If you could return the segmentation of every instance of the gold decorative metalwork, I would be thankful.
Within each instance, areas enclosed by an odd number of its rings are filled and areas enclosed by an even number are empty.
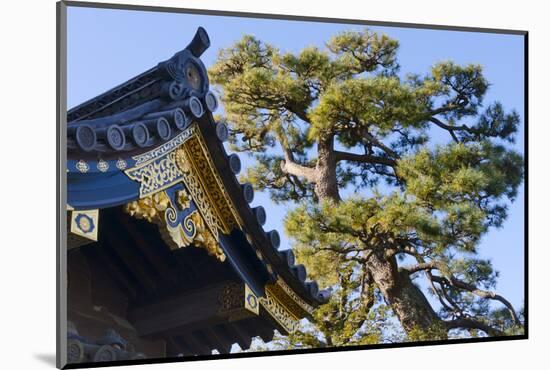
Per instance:
[[[183,189],[179,191],[178,191],[176,195],[177,195],[177,201],[179,206],[183,209],[189,208],[191,201],[191,199],[188,193]]]
[[[190,138],[181,147],[176,150],[176,161],[183,174],[185,184],[186,184],[199,208],[207,204],[211,210],[215,212],[216,220],[210,220],[225,233],[229,233],[235,227],[242,228],[242,222],[229,196],[225,190],[223,183],[217,172],[202,136],[198,133]]]
[[[88,172],[89,168],[89,166],[86,161],[85,161],[81,159],[77,162],[76,167],[81,173],[84,173]]]
[[[219,260],[223,262],[226,257],[223,251],[220,247],[218,241],[206,226],[204,220],[198,211],[194,211],[184,218],[181,224],[174,227],[167,221],[175,221],[176,210],[174,208],[168,195],[163,191],[129,203],[125,207],[126,212],[139,219],[143,219],[158,225],[163,238],[172,249],[186,247],[192,244],[206,250],[208,254],[214,256]]]
[[[214,256],[219,260],[223,262],[226,257],[217,240],[206,226],[204,220],[199,213],[195,211],[183,221],[186,225],[188,218],[193,222],[195,226],[195,235],[194,242],[196,246],[204,248],[208,254]]]
[[[280,276],[275,283],[270,284],[266,285],[265,289],[288,309],[295,316],[301,318],[310,315],[314,312],[314,307],[305,302],[299,295],[295,293],[293,289],[288,286]]]
[[[208,197],[207,193],[201,183],[199,175],[195,171],[191,169],[191,165],[188,159],[187,154],[184,148],[179,148],[175,153],[176,162],[178,167],[182,172],[184,182],[191,195],[196,206],[200,211],[204,219],[214,236],[218,239],[218,230],[224,228],[219,218],[216,214]]]
[[[169,244],[178,247],[184,247],[192,243],[207,250],[208,253],[223,261],[225,257],[219,245],[219,230],[229,234],[233,228],[243,228],[243,223],[223,184],[196,123],[186,130],[169,142],[149,152],[133,157],[136,162],[136,166],[125,171],[130,178],[140,183],[140,199],[127,205],[127,210],[130,214],[158,223],[161,227],[161,232]],[[265,297],[258,298],[242,284],[231,284],[223,288],[219,297],[221,305],[220,313],[234,319],[246,317],[251,312],[258,314],[260,305],[289,333],[295,331],[298,326],[299,319],[313,313],[313,308],[297,295],[280,277],[277,282],[265,287]],[[188,208],[192,199],[198,210],[188,215],[178,227],[171,227],[166,217],[174,217],[176,211],[169,198],[163,190],[181,181],[187,189],[176,193],[176,204],[183,209]],[[247,234],[247,240],[252,243],[251,236]],[[260,259],[262,254],[257,251]],[[270,271],[274,270],[269,266]]]
[[[190,127],[170,141],[149,152],[133,157],[136,162],[135,166],[125,170],[126,175],[140,184],[140,198],[144,199],[152,195],[163,191],[179,182],[183,182],[189,192],[188,197],[193,200],[214,239],[219,242],[219,230],[229,234],[234,227],[242,228],[242,222],[223,184],[196,123],[193,123]],[[213,244],[208,237],[204,237],[204,242],[211,252],[219,256],[219,251],[213,248]],[[182,192],[182,199],[178,193],[177,203],[186,204],[187,200]],[[185,240],[179,244],[187,242]]]
[[[140,165],[144,163],[160,157],[172,151],[182,144],[190,137],[197,132],[197,127],[193,125],[175,137],[171,140],[156,148],[148,152],[132,157],[136,162],[136,166]]]
[[[116,167],[120,170],[123,170],[127,168],[127,163],[124,159],[120,158],[119,158],[116,163]]]
[[[70,229],[71,233],[78,235],[85,238],[93,241],[97,241],[98,229],[99,211],[96,209],[92,210],[85,210],[71,211],[71,223]]]
[[[297,317],[291,312],[266,288],[265,297],[258,298],[262,307],[274,318],[276,322],[280,324],[283,329],[288,333],[292,333],[298,329],[299,323],[299,318]]]
[[[100,159],[97,164],[96,166],[99,171],[101,172],[105,172],[109,169],[109,165],[108,162],[107,162],[102,159]]]
[[[160,192],[129,203],[125,206],[125,211],[131,215],[139,219],[144,219],[150,222],[160,223],[160,222],[164,221],[164,213],[170,204],[170,200],[165,192]]]
[[[182,173],[175,161],[175,153],[173,151],[164,157],[147,163],[142,166],[131,168],[125,171],[128,177],[140,183],[140,197],[142,198],[163,190],[181,181]]]
[[[298,328],[299,322],[299,317],[290,312],[286,306],[267,288],[265,292],[265,297],[257,297],[246,284],[233,282],[223,286],[218,296],[218,300],[220,304],[219,314],[224,317],[228,317],[230,321],[239,320],[250,316],[251,313],[258,315],[260,314],[260,305],[264,310],[270,316],[288,333],[292,333]]]
[[[257,315],[259,315],[259,308],[260,306],[259,301],[257,297],[248,286],[248,285],[245,284],[245,289],[244,296],[245,302],[244,307],[249,311]]]

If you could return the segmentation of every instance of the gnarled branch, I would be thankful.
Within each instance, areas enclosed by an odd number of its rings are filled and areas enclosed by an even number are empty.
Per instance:
[[[281,162],[281,169],[284,173],[298,177],[306,179],[309,183],[317,183],[317,173],[315,169],[310,167],[305,166],[296,162],[294,159],[293,153],[289,150],[284,149],[284,161]]]
[[[365,163],[379,164],[393,167],[396,165],[396,161],[392,159],[366,154],[358,154],[346,152],[339,151],[335,151],[336,161],[342,161],[342,160],[358,162]]]
[[[448,321],[444,321],[445,327],[446,325],[447,330],[462,328],[463,329],[477,329],[481,330],[491,336],[503,336],[504,334],[503,332],[488,325],[480,321],[469,318],[459,318],[452,320]]]
[[[407,272],[408,274],[412,274],[421,271],[436,269],[437,269],[437,266],[438,262],[434,261],[430,261],[428,262],[418,263],[418,264],[407,266],[400,267],[400,270]]]
[[[522,325],[511,303],[503,297],[493,292],[477,288],[476,286],[465,282],[458,279],[452,276],[449,278],[438,276],[432,276],[433,280],[438,282],[445,283],[455,288],[465,290],[470,292],[482,298],[495,300],[501,302],[508,310],[513,320],[516,325]]]

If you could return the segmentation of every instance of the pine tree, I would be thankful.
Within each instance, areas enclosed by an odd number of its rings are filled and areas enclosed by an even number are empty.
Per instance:
[[[252,36],[246,36],[229,48],[220,50],[216,63],[209,71],[212,82],[220,87],[225,110],[224,120],[230,128],[232,149],[250,154],[257,162],[242,177],[258,189],[269,191],[272,201],[294,205],[285,220],[286,232],[292,239],[300,261],[305,264],[311,277],[334,290],[332,300],[316,312],[313,322],[314,329],[304,329],[285,340],[295,344],[313,347],[389,341],[384,326],[391,325],[388,309],[397,317],[408,340],[449,338],[457,330],[475,335],[496,336],[522,332],[522,318],[505,298],[493,292],[497,276],[489,261],[479,258],[477,251],[481,237],[492,228],[501,226],[507,215],[507,204],[514,200],[523,178],[523,157],[513,149],[520,119],[516,112],[507,112],[499,102],[483,103],[489,85],[479,65],[458,65],[450,61],[435,64],[427,74],[399,77],[398,41],[366,29],[361,32],[342,32],[328,41],[326,50],[310,46],[297,53],[284,53]],[[432,137],[437,129],[449,139],[434,144]],[[430,303],[427,294],[432,294],[439,304]],[[495,303],[504,308],[494,312]]]

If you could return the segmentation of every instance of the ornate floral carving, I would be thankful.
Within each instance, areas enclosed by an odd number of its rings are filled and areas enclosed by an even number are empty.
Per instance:
[[[172,151],[182,144],[194,134],[196,133],[196,127],[193,125],[175,137],[173,139],[154,149],[145,153],[132,157],[136,162],[136,166],[140,165],[146,162],[160,157]]]
[[[229,283],[223,286],[218,296],[218,300],[220,304],[219,314],[225,317],[227,317],[228,321],[237,321],[259,314],[259,307],[257,297],[252,292],[246,284],[233,282],[234,283]]]
[[[218,300],[220,304],[220,313],[229,312],[238,309],[244,308],[245,301],[244,296],[245,288],[243,284],[234,282],[235,283],[230,283],[223,286],[218,296]]]
[[[150,222],[158,223],[164,220],[164,213],[170,204],[170,200],[164,191],[154,194],[129,203],[125,207],[125,211],[131,215],[139,219],[144,219]]]
[[[128,169],[125,172],[131,179],[140,182],[140,197],[144,197],[148,195],[156,193],[169,187],[180,181],[181,181],[182,174],[175,162],[175,154],[172,152],[167,155],[150,162],[145,165]]]
[[[218,259],[223,262],[226,257],[223,251],[220,247],[217,240],[207,228],[203,219],[198,212],[195,212],[192,218],[195,224],[197,232],[194,241],[198,246],[205,248],[209,255],[215,256]]]
[[[175,249],[189,246],[197,236],[197,228],[195,222],[192,218],[192,216],[199,213],[195,211],[194,213],[185,217],[181,224],[179,224],[176,226],[171,226],[170,223],[165,223],[165,226],[161,224],[161,233],[163,237],[171,249]],[[198,217],[200,218],[200,214]]]
[[[276,296],[278,300],[284,304],[295,316],[299,317],[303,317],[314,312],[314,308],[307,303],[286,284],[284,280],[282,280],[280,276],[274,284],[270,284],[266,287],[272,295]]]
[[[219,175],[200,132],[195,123],[171,141],[152,151],[132,158],[137,161],[135,167],[125,170],[126,175],[140,184],[140,200],[130,203],[126,210],[131,214],[161,224],[163,232],[172,247],[184,247],[192,242],[206,249],[208,253],[223,261],[225,256],[219,245],[219,230],[229,234],[234,227],[242,228],[242,222],[229,196]],[[167,205],[154,196],[178,184],[183,183],[186,187],[170,197],[163,195],[169,199]],[[177,214],[176,205],[182,210],[190,208],[191,201],[199,212],[187,215],[182,221]]]
[[[186,142],[184,146],[186,161],[187,166],[193,165],[194,171],[188,171],[193,172],[199,175],[201,183],[210,199],[210,203],[214,208],[222,225],[222,230],[227,233],[236,227],[241,228],[242,222],[226,191],[223,183],[217,171],[206,147],[204,140],[201,135],[198,133]]]
[[[182,189],[176,193],[177,197],[177,202],[181,209],[184,209],[189,208],[191,202],[191,198],[190,197],[185,189]]]
[[[223,262],[226,257],[217,240],[206,226],[204,220],[198,211],[193,211],[184,218],[180,223],[177,223],[177,211],[174,207],[170,198],[164,191],[157,193],[129,203],[125,207],[125,211],[134,217],[158,224],[162,235],[164,239],[170,247],[174,249],[186,247],[192,244],[206,250],[208,254],[214,256],[219,260]],[[187,209],[190,205],[190,199],[189,201]],[[177,194],[182,194],[181,191]]]
[[[258,299],[261,305],[288,333],[294,332],[298,327],[299,323],[299,319],[292,314],[282,303],[278,301],[276,297],[266,289],[265,296]]]
[[[192,170],[192,165],[188,154],[184,147],[177,149],[175,153],[175,160],[183,176],[183,180],[191,195],[195,204],[200,211],[211,231],[217,239],[218,237],[218,229],[224,230],[223,226],[220,220],[214,212],[212,203],[207,194],[196,171]]]

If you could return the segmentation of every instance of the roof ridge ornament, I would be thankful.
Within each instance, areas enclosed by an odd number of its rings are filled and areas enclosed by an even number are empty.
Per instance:
[[[209,37],[204,27],[199,27],[190,43],[182,50],[178,52],[168,59],[159,63],[154,67],[104,93],[81,104],[69,110],[67,120],[70,124],[71,122],[108,116],[138,106],[143,102],[152,100],[160,96],[162,88],[162,81],[176,82],[176,85],[169,85],[175,97],[181,97],[186,93],[202,97],[207,93],[209,84],[205,67],[199,58],[210,45]]]

